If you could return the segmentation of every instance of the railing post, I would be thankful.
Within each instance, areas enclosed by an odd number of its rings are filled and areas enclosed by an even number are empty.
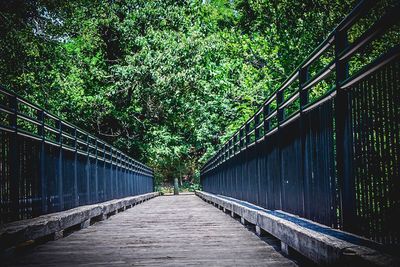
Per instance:
[[[243,140],[243,129],[242,127],[239,131],[239,149],[240,147],[239,151],[241,151],[244,143]]]
[[[259,120],[259,116],[260,118],[259,114],[261,113],[259,113],[255,115],[254,121],[254,125],[255,129],[254,128],[255,138],[255,142],[259,139],[260,135],[259,137],[259,126],[258,128]]]
[[[337,31],[335,34],[335,53],[336,89],[337,91],[335,107],[336,123],[336,151],[337,171],[340,189],[340,198],[342,213],[342,225],[344,230],[353,231],[356,224],[356,206],[354,177],[352,171],[352,163],[353,159],[352,152],[352,145],[351,106],[351,102],[350,93],[344,89],[341,88],[341,82],[347,78],[348,74],[348,63],[339,59],[341,52],[347,47],[347,33],[342,31]]]
[[[237,140],[236,133],[233,137],[233,151],[232,155],[235,155],[236,153],[237,145],[236,144]],[[208,161],[207,164],[208,166]]]
[[[78,155],[77,148],[78,150],[77,137],[77,130],[75,126],[74,128],[74,165],[73,169],[74,175],[74,190],[73,194],[74,200],[74,206],[79,206],[79,201],[78,184],[78,172],[77,168],[78,162]]]
[[[116,196],[119,197],[120,197],[119,188],[120,185],[119,180],[119,165],[118,167],[119,161],[119,151],[116,151],[116,159],[115,169],[116,189]]]
[[[137,182],[139,178],[138,169],[137,163],[134,160],[133,162],[134,178],[134,188],[133,190],[134,194],[137,194],[138,182]]]
[[[284,101],[284,97],[283,92],[285,91],[281,90],[276,93],[277,111],[277,117],[278,129],[280,124],[284,119],[284,109],[281,109],[280,106]]]
[[[270,105],[268,104],[263,106],[263,116],[264,120],[263,118],[264,136],[270,129],[270,120],[265,119],[267,118],[267,117],[270,113]]]
[[[39,154],[39,159],[40,163],[39,167],[40,183],[40,198],[41,204],[40,202],[41,207],[40,214],[37,215],[48,213],[47,212],[47,201],[48,197],[47,186],[47,178],[45,170],[46,169],[45,138],[45,132],[44,111],[42,110],[38,110],[37,112],[37,116],[38,122],[39,120],[41,124],[37,127],[38,129],[38,134],[41,138]]]
[[[98,201],[98,142],[96,138],[95,140],[95,198],[94,200],[96,204]]]
[[[308,192],[309,185],[308,166],[308,161],[309,159],[306,147],[306,141],[307,133],[305,125],[304,110],[305,106],[309,103],[309,93],[307,89],[304,91],[303,86],[308,80],[308,66],[304,66],[299,71],[299,87],[300,109],[300,127],[301,149],[301,169],[302,167],[301,173],[303,181],[302,211],[303,213],[302,215],[306,217],[306,213],[309,209],[305,207],[310,203],[308,201],[306,204],[306,196]]]
[[[127,193],[127,176],[126,161],[125,155],[123,155],[122,158],[123,164],[124,180],[123,189],[124,187],[123,196],[125,197]]]
[[[152,172],[150,175],[150,177],[148,177],[150,180],[150,187],[153,193],[154,191],[155,193],[155,189],[154,176]]]
[[[110,185],[111,183],[110,194],[112,200],[114,197],[114,177],[113,173],[114,175],[113,162],[113,149],[114,148],[110,147]]]
[[[259,167],[260,165],[260,158],[261,156],[259,152],[260,150],[259,146],[261,145],[256,143],[258,141],[260,137],[259,130],[260,114],[262,113],[257,113],[254,118],[254,128],[255,140],[256,160],[256,174],[257,182],[255,190],[257,192],[256,197],[256,202],[259,206],[260,205],[260,201],[261,197],[260,198],[261,193],[260,188],[261,190],[261,183]]]
[[[8,149],[9,155],[9,161],[10,171],[9,169],[10,177],[10,192],[11,210],[10,217],[11,221],[18,220],[20,216],[19,193],[19,171],[20,161],[18,135],[18,126],[17,122],[18,106],[18,101],[16,95],[10,95],[9,98],[10,109],[14,112],[9,116],[9,124],[13,131],[10,135],[10,144]]]
[[[57,186],[58,192],[58,201],[59,207],[58,211],[60,211],[64,210],[63,188],[63,137],[62,122],[61,120],[57,120],[57,126],[59,133],[58,131],[57,142],[58,142],[60,146],[59,147],[58,168],[58,176],[57,174],[58,180],[57,179],[58,188]]]
[[[228,146],[227,157],[229,160],[231,153],[231,140],[228,140],[227,145]]]
[[[303,90],[303,85],[308,81],[309,75],[308,76],[309,70],[309,66],[305,66],[307,67],[304,67],[299,70],[299,81],[300,99],[300,111],[302,114],[305,107],[309,102],[309,93],[308,89]]]
[[[91,203],[90,198],[91,191],[90,188],[90,171],[91,173],[90,166],[90,138],[88,133],[86,136],[86,139],[87,152],[86,161],[86,185],[87,193],[86,204],[90,204]]]
[[[135,170],[135,163],[132,159],[131,173],[132,179],[132,195],[135,195],[135,183],[136,179]]]
[[[285,192],[284,187],[285,183],[284,179],[286,178],[281,174],[283,173],[282,168],[283,168],[282,163],[282,152],[281,154],[282,147],[282,143],[280,135],[280,125],[281,123],[284,119],[284,109],[279,108],[284,101],[283,89],[282,91],[277,91],[276,95],[277,117],[277,133],[275,133],[277,136],[277,142],[276,146],[278,147],[278,151],[279,173],[280,178],[279,176],[281,182],[280,187],[279,201],[280,209],[284,209],[284,204]]]
[[[130,190],[130,195],[134,195],[134,178],[133,165],[133,161],[131,159],[129,160],[130,168],[129,170],[130,176],[131,185]]]
[[[128,158],[128,173],[129,189],[129,195],[132,195],[133,191],[133,187],[132,172],[132,163],[131,159]]]
[[[103,188],[102,201],[105,201],[107,197],[106,196],[106,177],[105,173],[106,167],[106,146],[104,142],[103,144],[103,168],[102,173],[103,179],[102,177],[103,183]]]
[[[245,147],[247,148],[250,143],[250,138],[249,134],[250,130],[250,122],[248,122],[247,124],[246,122],[245,129]]]
[[[229,157],[231,158],[234,154],[234,139],[231,139],[230,142],[230,152]]]

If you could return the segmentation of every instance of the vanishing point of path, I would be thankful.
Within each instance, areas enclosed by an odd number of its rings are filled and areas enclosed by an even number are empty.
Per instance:
[[[18,257],[17,265],[32,266],[76,266],[80,265],[93,266],[187,266],[191,265],[204,266],[295,266],[294,262],[279,253],[279,244],[272,239],[264,241],[233,218],[193,195],[181,195],[177,196],[161,196],[127,210],[89,227],[75,232],[64,238],[37,246]]]

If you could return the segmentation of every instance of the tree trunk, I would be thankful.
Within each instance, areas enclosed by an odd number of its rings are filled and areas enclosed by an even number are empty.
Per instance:
[[[174,195],[179,195],[178,179],[179,178],[174,178]]]

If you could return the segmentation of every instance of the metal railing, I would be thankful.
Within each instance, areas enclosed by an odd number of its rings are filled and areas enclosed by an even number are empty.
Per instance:
[[[114,147],[100,140],[93,135],[65,121],[10,91],[0,87],[0,213],[1,223],[34,217],[44,214],[68,209],[79,206],[153,191],[153,172],[149,167],[133,159]]]
[[[258,111],[237,131],[201,169],[201,180],[204,190],[245,200],[269,209],[279,209],[299,215],[330,226],[359,234],[388,245],[400,244],[399,218],[400,206],[400,133],[399,129],[400,111],[398,106],[400,102],[399,60],[400,48],[399,18],[400,10],[398,1],[362,1],[353,10],[335,29],[328,37],[266,101]]]

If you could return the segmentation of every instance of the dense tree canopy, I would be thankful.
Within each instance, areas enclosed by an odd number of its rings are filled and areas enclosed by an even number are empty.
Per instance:
[[[351,8],[355,1],[309,0],[305,1],[285,0],[202,0],[173,1],[169,0],[105,0],[99,1],[12,0],[0,2],[0,83],[68,120],[106,140],[154,168],[157,174],[158,181],[169,180],[177,176],[195,180],[198,176],[199,167],[256,109],[262,102],[301,62],[326,36]]]

